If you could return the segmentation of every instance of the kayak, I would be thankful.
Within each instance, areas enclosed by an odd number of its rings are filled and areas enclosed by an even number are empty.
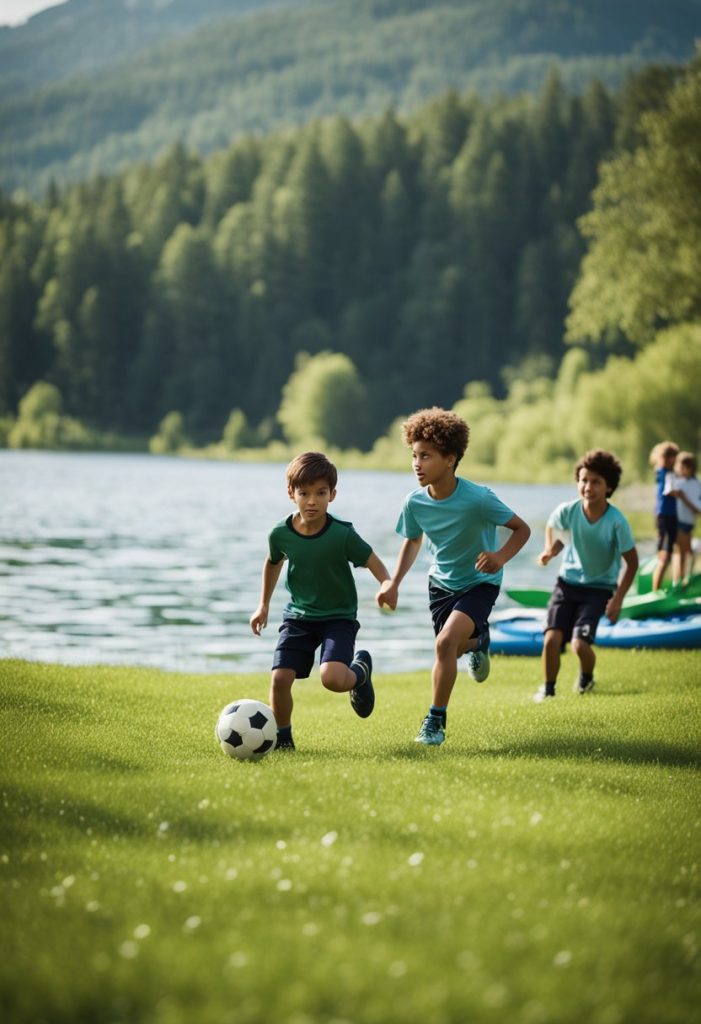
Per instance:
[[[687,615],[701,612],[701,574],[697,574],[690,581],[687,587],[663,590],[640,594],[630,593],[624,597],[620,618],[635,618],[658,617],[670,615]],[[552,591],[541,588],[506,588],[507,595],[518,603],[529,608],[540,609],[546,608]]]
[[[605,618],[600,621],[596,636],[596,645],[600,647],[678,649],[693,649],[701,647],[701,613],[687,616],[677,616],[662,618],[628,619],[612,624]],[[525,612],[502,613],[493,618],[490,627],[490,653],[530,656],[539,655],[542,651],[544,615]]]

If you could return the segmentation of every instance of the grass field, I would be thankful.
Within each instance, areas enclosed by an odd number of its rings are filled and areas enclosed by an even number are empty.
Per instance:
[[[598,693],[582,698],[569,692],[575,664],[566,655],[559,698],[539,707],[529,700],[541,677],[536,659],[494,658],[491,679],[481,687],[462,676],[451,704],[446,745],[432,750],[412,743],[429,697],[428,673],[378,677],[376,714],[365,722],[353,716],[346,697],[325,692],[316,678],[296,685],[296,753],[274,753],[257,765],[232,762],[213,743],[213,725],[221,707],[236,696],[267,698],[267,676],[202,677],[123,668],[69,668],[0,661],[2,704],[2,792],[0,1012],[7,1024],[143,1024],[414,1024],[541,1024],[691,1024],[699,1009],[701,794],[698,769],[701,668],[698,652],[601,652]]]

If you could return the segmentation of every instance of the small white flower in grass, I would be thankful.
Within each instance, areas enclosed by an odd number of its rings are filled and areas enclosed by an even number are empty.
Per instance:
[[[416,852],[409,856],[408,860],[408,864],[413,867],[419,866],[422,862],[424,858],[424,852]]]
[[[100,908],[100,903],[96,900],[92,900],[87,903],[85,908],[89,913],[93,913],[97,912]]]
[[[232,867],[227,869],[225,876],[226,880],[233,880],[237,878],[238,874],[238,870]]]
[[[554,955],[553,964],[557,967],[565,967],[570,965],[572,958],[572,953],[568,950],[561,950]]]
[[[195,930],[201,926],[202,921],[201,917],[197,915],[193,915],[186,920],[183,926],[183,930],[187,932],[191,932]]]
[[[198,804],[198,809],[206,809],[210,804],[210,800],[207,798],[203,798],[205,799],[200,800]]]
[[[173,891],[178,893],[183,892],[187,889],[187,883],[183,880],[179,880],[174,883],[172,887]]]
[[[137,957],[139,953],[139,947],[138,943],[132,940],[127,940],[120,945],[119,950],[119,955],[126,959],[133,959]]]
[[[133,934],[135,939],[139,940],[144,939],[148,937],[151,931],[150,925],[143,923],[136,926]]]
[[[543,815],[539,812],[535,811],[531,816],[529,822],[531,826],[537,826],[543,819]]]
[[[276,888],[280,891],[290,891],[293,886],[292,880],[284,878],[278,881]]]
[[[74,885],[76,879],[74,875],[70,875],[65,877],[61,883],[65,889],[69,888]]]
[[[406,963],[400,960],[392,962],[389,966],[388,971],[389,976],[395,978],[400,978],[406,975],[407,971],[407,967]]]
[[[320,841],[322,846],[329,847],[333,845],[336,841],[338,837],[338,833],[335,831],[329,831],[323,836]]]
[[[314,922],[307,922],[303,927],[302,931],[303,935],[308,937],[312,937],[319,933],[319,926]]]
[[[231,954],[228,961],[230,966],[237,968],[243,968],[248,962],[248,958],[245,953],[238,951]]]
[[[170,826],[167,821],[164,821],[159,824],[158,828],[158,832],[162,834],[163,833],[167,832]]]
[[[368,926],[372,926],[376,925],[380,922],[382,915],[374,910],[363,915],[361,919],[362,924]]]
[[[287,845],[286,841],[282,840],[278,840],[276,843],[276,848],[280,850],[282,850],[286,849]]]

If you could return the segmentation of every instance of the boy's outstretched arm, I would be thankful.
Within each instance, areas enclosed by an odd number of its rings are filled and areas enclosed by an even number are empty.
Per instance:
[[[378,582],[382,584],[385,581],[390,580],[390,575],[384,564],[373,550],[365,566],[373,575]]]
[[[511,559],[517,554],[529,539],[531,531],[527,523],[514,514],[504,526],[512,531],[503,546],[497,552],[484,551],[479,554],[475,563],[475,567],[478,571],[490,574],[496,573]]]
[[[264,562],[262,574],[261,593],[259,604],[249,621],[254,635],[260,635],[262,630],[267,624],[270,599],[277,583],[284,563],[284,559],[277,563],[273,563],[268,556]]]
[[[421,546],[423,538],[423,533],[416,538],[408,538],[404,540],[401,546],[395,567],[394,576],[390,579],[384,580],[376,597],[376,602],[379,607],[386,606],[394,610],[397,606],[399,586],[415,561]]]
[[[634,547],[621,555],[625,563],[625,568],[619,579],[616,590],[606,605],[605,614],[611,623],[615,624],[619,617],[623,599],[634,579],[638,569],[639,562],[637,549]]]
[[[564,549],[564,545],[561,539],[555,537],[555,531],[552,526],[546,524],[545,535],[545,542],[544,549],[538,557],[538,565],[545,566]]]

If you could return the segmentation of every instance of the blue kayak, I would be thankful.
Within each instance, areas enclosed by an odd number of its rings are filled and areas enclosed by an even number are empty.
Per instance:
[[[678,649],[692,649],[701,648],[701,614],[686,616],[638,619],[624,619],[613,625],[605,618],[600,621],[596,636],[596,645],[600,647]],[[491,640],[490,653],[529,656],[539,655],[542,651],[544,615],[514,611],[511,613],[504,613],[493,619],[490,625]]]

